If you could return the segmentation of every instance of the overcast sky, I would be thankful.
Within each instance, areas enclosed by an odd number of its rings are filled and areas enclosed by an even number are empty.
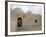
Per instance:
[[[12,10],[16,8],[21,8],[26,14],[28,10],[31,10],[33,14],[40,14],[41,16],[42,12],[42,7],[41,6],[29,5],[30,6],[23,5],[19,5],[11,4],[11,8]]]

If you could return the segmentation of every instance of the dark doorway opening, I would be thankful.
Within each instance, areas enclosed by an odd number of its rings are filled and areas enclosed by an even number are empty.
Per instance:
[[[37,20],[35,20],[35,23],[37,23]]]
[[[20,17],[18,17],[17,22],[17,27],[22,27],[22,18]]]

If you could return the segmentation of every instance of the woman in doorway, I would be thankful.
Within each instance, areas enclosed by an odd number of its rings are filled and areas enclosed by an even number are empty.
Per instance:
[[[22,27],[22,18],[20,17],[18,17],[17,22],[17,27]]]

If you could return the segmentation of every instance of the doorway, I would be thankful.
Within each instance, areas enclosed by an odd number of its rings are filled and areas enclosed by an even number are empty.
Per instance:
[[[22,18],[20,17],[18,17],[17,22],[17,27],[22,27]]]

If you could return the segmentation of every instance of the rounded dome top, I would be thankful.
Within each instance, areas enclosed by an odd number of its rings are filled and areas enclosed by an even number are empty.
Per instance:
[[[13,9],[13,12],[21,12],[22,13],[23,12],[22,9],[18,8]]]
[[[27,12],[28,15],[31,15],[32,13],[31,9],[30,11],[29,9]]]

